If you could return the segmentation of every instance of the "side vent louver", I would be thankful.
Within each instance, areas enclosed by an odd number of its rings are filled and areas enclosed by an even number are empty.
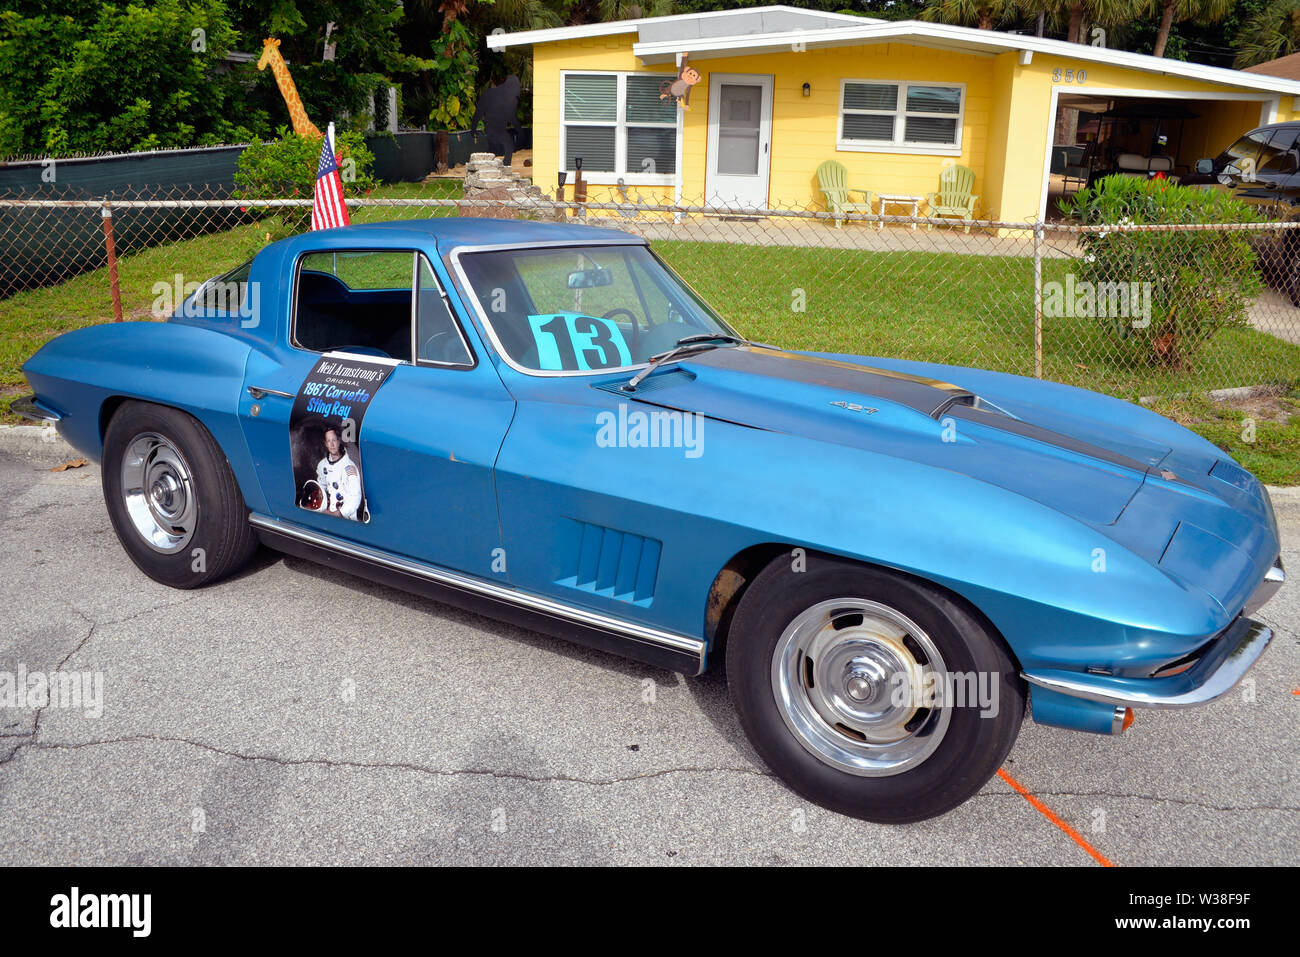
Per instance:
[[[598,525],[575,522],[579,529],[576,574],[560,579],[557,584],[578,588],[599,595],[648,607],[653,597],[662,545],[660,541]]]

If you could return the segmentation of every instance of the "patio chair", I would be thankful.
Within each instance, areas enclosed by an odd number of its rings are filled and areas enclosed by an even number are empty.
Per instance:
[[[928,213],[929,217],[956,217],[969,223],[973,218],[978,196],[972,192],[975,180],[975,176],[972,170],[965,166],[956,165],[942,169],[940,177],[940,186],[937,192],[927,194],[927,199],[930,209]],[[965,225],[964,232],[969,234],[971,226]],[[927,228],[933,229],[934,224],[930,223]]]
[[[833,160],[824,161],[818,168],[817,175],[819,186],[825,197],[828,208],[835,216],[835,227],[842,228],[843,217],[846,213],[859,212],[871,213],[875,198],[871,191],[847,188],[847,171],[845,165]],[[851,196],[855,192],[863,197],[864,202],[851,202]]]

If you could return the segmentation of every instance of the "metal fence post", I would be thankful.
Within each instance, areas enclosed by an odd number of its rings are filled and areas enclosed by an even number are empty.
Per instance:
[[[106,199],[101,206],[101,214],[105,238],[105,243],[109,275],[109,280],[113,309],[114,321],[119,322],[123,320],[122,307],[113,230],[112,212],[109,203]]]
[[[1033,261],[1034,283],[1034,376],[1041,379],[1043,374],[1042,283],[1042,253],[1044,237],[1044,223],[1040,219],[1034,225]]]

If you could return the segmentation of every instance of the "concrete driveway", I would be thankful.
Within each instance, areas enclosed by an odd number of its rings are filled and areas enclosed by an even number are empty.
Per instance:
[[[747,744],[729,705],[724,675],[687,679],[579,648],[267,552],[237,579],[195,592],[172,591],[145,578],[128,560],[111,531],[94,466],[52,473],[67,447],[0,448],[1,576],[9,594],[0,640],[0,672],[75,671],[103,675],[102,714],[69,707],[0,708],[0,864],[606,863],[1061,864],[1293,864],[1300,841],[1300,587],[1291,583],[1261,614],[1279,633],[1246,686],[1209,706],[1184,712],[1140,713],[1134,729],[1114,740],[1026,724],[1004,770],[1077,833],[1077,841],[999,777],[976,797],[941,819],[893,828],[844,818],[802,801],[770,774]],[[1289,568],[1300,569],[1300,494],[1276,496]]]

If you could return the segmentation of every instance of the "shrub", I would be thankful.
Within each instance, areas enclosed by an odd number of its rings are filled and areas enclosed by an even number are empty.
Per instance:
[[[243,199],[312,198],[321,151],[321,140],[292,133],[285,127],[280,127],[278,140],[267,142],[254,141],[239,156],[234,177],[236,197]],[[372,176],[374,157],[366,146],[363,135],[356,132],[336,132],[335,145],[345,197],[356,197],[368,194],[378,183]],[[310,226],[311,207],[254,208],[255,216],[277,215],[291,232],[303,232]]]
[[[1248,325],[1247,306],[1262,289],[1252,240],[1262,239],[1264,234],[1242,230],[1126,232],[1125,226],[1261,222],[1254,209],[1225,191],[1181,186],[1165,180],[1111,175],[1060,204],[1067,215],[1089,225],[1114,225],[1120,228],[1081,235],[1080,244],[1084,252],[1077,269],[1088,293],[1133,294],[1144,308],[1119,316],[1100,308],[1101,319],[1135,357],[1178,369],[1190,365],[1203,346],[1222,328]]]
[[[80,3],[21,4],[28,12],[5,8],[0,17],[0,156],[37,153],[59,156],[74,153],[157,149],[244,141],[257,129],[267,129],[265,113],[245,109],[245,92],[237,81],[218,72],[224,56],[239,40],[223,0],[157,0],[151,3]]]

